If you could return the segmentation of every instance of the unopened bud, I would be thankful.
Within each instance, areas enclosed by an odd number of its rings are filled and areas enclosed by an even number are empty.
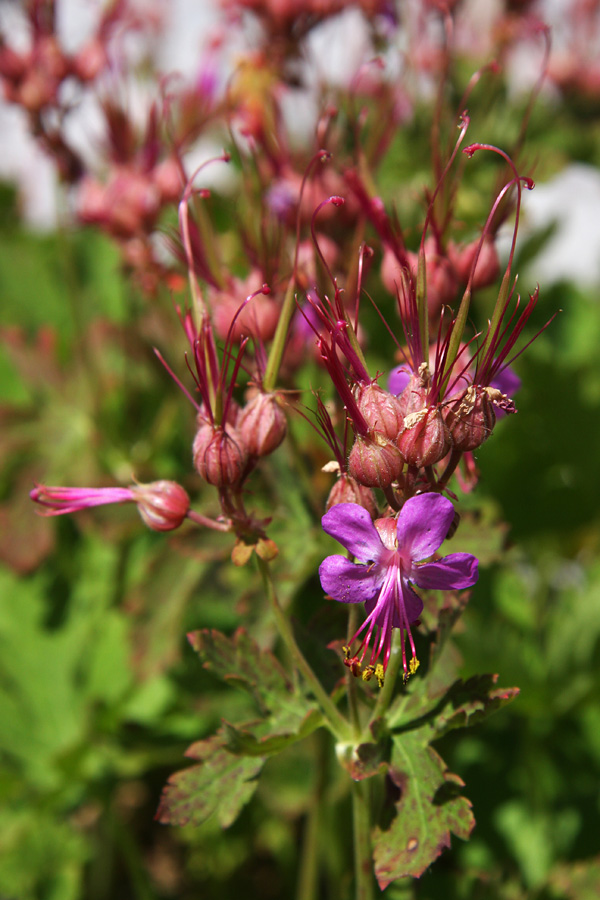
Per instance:
[[[271,393],[257,393],[246,405],[241,412],[237,425],[241,437],[250,455],[262,457],[271,453],[282,443],[287,431],[287,423],[285,414],[279,403],[276,395]]]
[[[72,69],[74,75],[84,82],[88,82],[93,81],[108,64],[108,57],[104,43],[99,38],[93,38],[83,45],[77,53],[72,61]]]
[[[193,458],[195,467],[202,478],[210,484],[220,487],[230,486],[239,482],[243,474],[247,460],[247,450],[237,430],[229,427],[227,431],[220,427],[208,423],[200,426],[193,444]]]
[[[457,245],[450,241],[448,247],[448,254],[460,282],[464,284],[468,282],[475,257],[481,244],[472,283],[473,289],[483,288],[495,282],[498,277],[500,270],[499,257],[492,237],[486,237],[482,242],[478,239],[466,245]]]
[[[371,429],[389,440],[395,440],[402,427],[404,416],[401,405],[396,397],[374,382],[372,383],[359,385],[355,392],[358,407]]]
[[[491,434],[496,422],[496,417],[492,402],[486,389],[472,384],[462,396],[446,408],[445,418],[451,435],[454,447],[458,450],[464,452],[475,450],[484,443]]]
[[[350,453],[348,461],[348,471],[362,486],[386,488],[399,478],[403,464],[402,456],[396,445],[376,434],[371,437],[365,437],[358,435]]]
[[[377,509],[372,489],[361,484],[354,478],[344,473],[343,473],[333,486],[328,497],[326,504],[326,511],[340,503],[354,503],[364,507],[372,518],[376,515]]]
[[[165,480],[161,480],[147,484],[139,484],[132,486],[131,491],[133,498],[137,504],[141,518],[148,527],[156,531],[169,531],[178,528],[186,518],[190,505],[189,495],[178,483]]]
[[[458,285],[453,265],[446,257],[438,254],[434,248],[435,244],[427,240],[426,245],[426,262],[425,266],[427,294],[427,304],[430,317],[435,315],[441,309],[444,304],[451,304],[455,299]],[[409,252],[407,256],[412,275],[416,280],[418,268],[418,254]]]
[[[404,422],[404,430],[398,438],[397,443],[402,455],[408,464],[418,467],[426,467],[434,464],[447,455],[451,447],[451,441],[449,432],[439,408],[434,406],[424,408],[405,417]]]

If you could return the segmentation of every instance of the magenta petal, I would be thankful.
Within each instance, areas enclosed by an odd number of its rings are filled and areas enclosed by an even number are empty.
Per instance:
[[[403,582],[402,595],[406,617],[406,622],[410,625],[418,619],[423,610],[423,601],[412,589],[407,583]],[[404,625],[407,623],[402,623],[400,624]]]
[[[397,526],[398,546],[408,553],[413,561],[419,561],[428,558],[438,549],[445,539],[454,517],[454,508],[451,502],[440,494],[434,493],[427,493],[410,498],[403,506],[399,516]]]
[[[462,589],[470,587],[475,584],[478,578],[478,559],[469,553],[456,553],[447,556],[436,562],[429,563],[414,568],[411,574],[413,579],[418,586],[427,589]]]
[[[322,517],[322,526],[325,532],[332,536],[357,558],[363,561],[377,560],[383,548],[382,542],[369,514],[362,506],[352,503],[342,503],[334,506]]]
[[[351,562],[341,555],[333,555],[326,558],[319,567],[320,580],[324,591],[338,601],[346,603],[366,602],[376,595],[380,587],[381,575],[375,567],[370,570],[365,566]]]

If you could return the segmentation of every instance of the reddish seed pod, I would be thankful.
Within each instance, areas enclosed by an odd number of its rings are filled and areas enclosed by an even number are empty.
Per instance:
[[[245,446],[238,431],[230,427],[226,430],[208,423],[200,426],[193,444],[193,454],[194,466],[203,479],[209,483],[218,487],[232,486],[239,482],[245,469],[248,454]]]
[[[402,427],[404,415],[401,405],[396,397],[382,388],[376,382],[358,385],[355,390],[355,395],[359,409],[371,429],[389,440],[395,440]]]
[[[491,434],[496,422],[496,417],[492,402],[486,388],[471,384],[461,397],[447,407],[445,413],[445,418],[450,432],[454,447],[463,452],[475,450],[484,443]]]
[[[287,430],[287,423],[285,414],[278,400],[277,395],[270,393],[256,393],[245,406],[242,410],[237,423],[237,427],[249,454],[258,457],[263,457],[273,452],[284,440]]]
[[[179,527],[186,517],[190,506],[189,497],[185,489],[175,482],[165,480],[161,480],[147,484],[139,484],[132,487],[131,491],[136,502],[143,521],[150,529],[161,532],[173,530]]]
[[[348,459],[348,468],[349,474],[365,487],[372,487],[386,488],[399,478],[403,464],[402,456],[396,445],[379,435],[375,434],[370,437],[357,436]]]
[[[342,503],[354,503],[359,505],[366,509],[370,516],[374,518],[377,512],[376,502],[371,488],[363,486],[355,478],[343,473],[333,486],[328,497],[326,504],[326,511],[336,505]]]
[[[404,429],[398,438],[397,444],[402,455],[408,464],[418,467],[426,467],[434,464],[447,455],[451,447],[451,441],[450,434],[438,407],[432,406],[407,415],[404,420]]]

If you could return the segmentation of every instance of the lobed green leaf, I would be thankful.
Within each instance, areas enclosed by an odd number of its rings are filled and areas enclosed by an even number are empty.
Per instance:
[[[401,791],[399,797],[393,804],[395,813],[389,826],[376,828],[373,839],[375,874],[382,890],[394,880],[408,876],[419,877],[450,843],[452,833],[466,841],[475,823],[470,802],[459,793],[463,783],[459,778],[448,771],[442,759],[427,743],[427,739],[421,730],[394,736],[390,766],[388,772],[391,788]]]

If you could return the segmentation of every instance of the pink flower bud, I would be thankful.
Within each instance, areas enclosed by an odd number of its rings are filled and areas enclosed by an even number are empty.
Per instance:
[[[370,427],[374,431],[392,441],[396,439],[403,426],[404,413],[397,398],[380,387],[376,382],[364,384],[357,386],[355,393],[358,407]]]
[[[152,173],[152,179],[154,184],[158,191],[163,202],[178,202],[182,195],[184,188],[181,167],[175,158],[171,157],[164,160],[155,167]]]
[[[237,430],[230,427],[226,431],[221,427],[208,423],[200,426],[193,444],[193,457],[195,468],[205,481],[218,487],[232,486],[241,480],[247,460],[247,450]]]
[[[147,526],[156,531],[169,531],[178,528],[186,518],[190,505],[189,497],[185,489],[175,482],[164,480],[160,480],[152,483],[135,485],[131,489],[132,496],[136,503],[142,519]]]
[[[458,245],[450,242],[448,246],[448,255],[456,272],[458,278],[461,283],[467,284],[476,254],[481,242],[481,248],[476,266],[472,285],[473,289],[483,288],[495,282],[498,277],[500,270],[499,259],[493,238],[487,237],[482,242],[478,239],[466,245]]]
[[[336,505],[342,503],[355,503],[365,508],[372,518],[376,515],[377,509],[374,495],[371,488],[365,487],[349,475],[343,473],[333,486],[326,502],[326,511]]]
[[[402,455],[396,446],[388,440],[376,433],[371,437],[357,436],[348,459],[348,473],[363,486],[384,488],[388,487],[397,480],[401,472],[403,464]]]
[[[398,438],[397,445],[406,462],[410,465],[421,467],[433,465],[445,456],[451,448],[451,441],[449,432],[439,408],[431,405],[405,416],[404,423],[404,429]]]
[[[496,421],[495,411],[487,389],[476,385],[471,385],[460,397],[446,408],[445,417],[454,446],[458,450],[465,452],[474,450],[483,444],[491,434]]]
[[[73,74],[83,82],[92,82],[108,64],[108,59],[105,46],[99,38],[94,37],[83,45],[72,60],[72,68]]]
[[[263,393],[259,392],[248,402],[241,412],[237,425],[240,435],[250,455],[260,457],[270,454],[282,443],[287,431],[287,423],[285,414],[278,401],[277,395],[270,393]]]
[[[280,316],[280,305],[272,296],[258,294],[240,310],[241,299],[258,289],[260,284],[255,274],[244,281],[235,279],[226,291],[215,293],[211,299],[214,329],[221,340],[227,340],[231,328],[230,339],[236,343],[246,336],[252,336],[266,343],[273,338]]]

